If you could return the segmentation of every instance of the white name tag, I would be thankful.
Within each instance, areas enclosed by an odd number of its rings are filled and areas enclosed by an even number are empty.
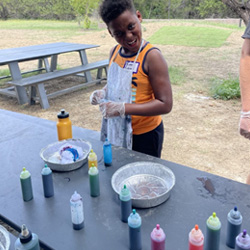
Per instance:
[[[129,70],[133,70],[133,73],[137,73],[138,71],[138,70],[140,63],[138,62],[133,63],[135,62],[133,61],[126,61],[124,65],[124,68]]]

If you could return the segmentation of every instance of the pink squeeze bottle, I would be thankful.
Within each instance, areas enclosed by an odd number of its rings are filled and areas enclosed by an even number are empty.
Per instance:
[[[151,233],[151,250],[165,250],[165,240],[166,236],[163,230],[161,229],[159,224],[158,223]]]
[[[204,237],[202,232],[199,228],[198,225],[194,225],[196,226],[190,231],[189,236],[189,250],[203,250],[204,242]]]

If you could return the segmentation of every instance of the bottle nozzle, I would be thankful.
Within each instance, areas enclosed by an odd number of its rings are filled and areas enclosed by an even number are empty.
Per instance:
[[[158,230],[160,229],[160,225],[158,223],[156,226],[157,231]]]
[[[214,219],[215,217],[216,219],[216,213],[214,211],[212,215]]]
[[[199,228],[199,227],[196,223],[195,228],[196,232]]]
[[[236,206],[235,205],[234,210],[236,212],[238,210]]]
[[[132,212],[134,214],[136,214],[136,209],[133,209]]]
[[[247,233],[247,230],[245,228],[243,231],[242,237],[245,238]]]
[[[25,224],[23,224],[21,228],[21,235],[25,237],[29,235],[29,231]]]

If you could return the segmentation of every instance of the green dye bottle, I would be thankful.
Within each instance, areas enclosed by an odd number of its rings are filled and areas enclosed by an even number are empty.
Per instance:
[[[205,250],[219,250],[220,242],[220,237],[221,223],[215,212],[207,219],[206,225],[206,229],[205,246]]]
[[[100,194],[99,176],[99,172],[96,166],[92,163],[92,165],[89,170],[88,172],[89,176],[90,193],[91,196],[94,197],[98,197]]]
[[[31,175],[29,171],[24,167],[20,175],[20,179],[21,187],[22,192],[23,200],[27,202],[33,199],[33,192],[32,188]]]

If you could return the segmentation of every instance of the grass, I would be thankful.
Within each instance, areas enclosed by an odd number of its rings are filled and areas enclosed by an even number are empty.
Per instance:
[[[205,27],[183,26],[164,26],[153,34],[149,39],[150,42],[154,44],[170,45],[181,46],[203,47],[210,48],[214,48],[222,46],[226,41],[226,40],[233,31],[234,30],[228,29],[224,29],[213,27]]]
[[[224,79],[216,78],[211,79],[212,84],[211,85],[211,95],[216,99],[228,100],[232,99],[236,99],[240,98],[240,91],[239,80],[238,78],[234,78],[229,76],[229,78],[228,79]]]
[[[181,67],[170,66],[168,70],[169,70],[169,73],[171,84],[176,85],[181,85],[184,80],[185,76],[185,74],[184,69],[180,68]]]

